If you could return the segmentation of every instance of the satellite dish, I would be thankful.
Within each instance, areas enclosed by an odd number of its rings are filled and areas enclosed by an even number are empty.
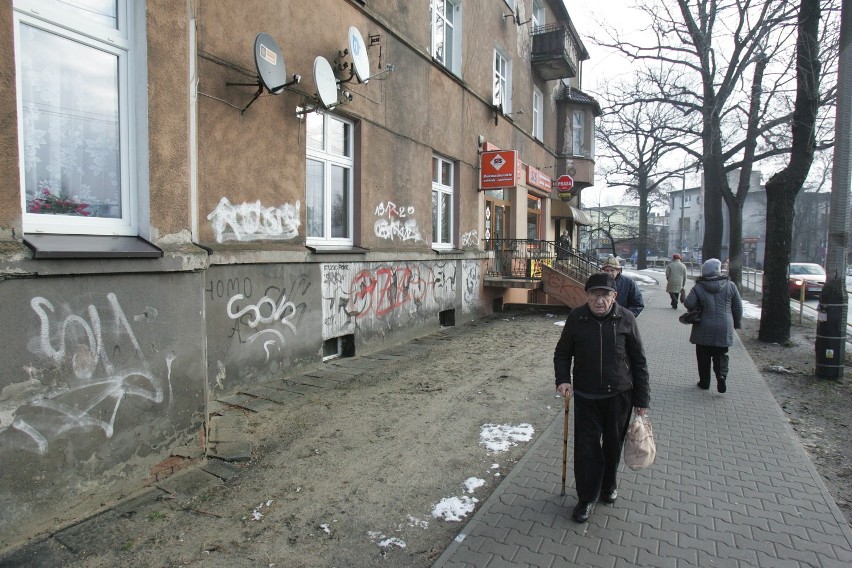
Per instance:
[[[369,60],[366,47],[362,36],[356,27],[351,26],[348,33],[349,41],[349,48],[352,58],[354,71],[357,78],[360,83],[368,83],[370,76],[370,71]]]
[[[256,36],[254,51],[256,67],[262,84],[271,94],[280,94],[287,82],[283,54],[276,42],[271,36],[265,33],[260,33]]]
[[[337,81],[330,63],[324,57],[320,56],[315,58],[313,70],[314,78],[317,90],[317,95],[322,105],[328,108],[338,103],[338,96]]]

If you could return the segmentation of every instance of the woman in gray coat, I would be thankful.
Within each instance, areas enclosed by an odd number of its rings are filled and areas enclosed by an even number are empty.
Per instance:
[[[683,302],[688,311],[700,305],[701,313],[701,321],[693,325],[690,336],[690,342],[695,344],[699,378],[698,387],[705,390],[709,389],[711,361],[717,381],[717,392],[724,393],[727,389],[726,383],[728,371],[728,348],[734,344],[734,329],[740,329],[743,310],[741,298],[735,284],[726,276],[721,276],[721,263],[718,259],[712,258],[704,262],[701,269],[701,275]]]

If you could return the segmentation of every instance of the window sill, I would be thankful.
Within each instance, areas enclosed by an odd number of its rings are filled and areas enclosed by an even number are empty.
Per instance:
[[[433,247],[432,249],[435,253],[439,255],[452,254],[462,254],[465,252],[463,249],[449,248],[437,248]]]
[[[305,245],[309,250],[315,254],[339,254],[343,253],[356,254],[366,254],[369,250],[369,249],[352,245],[353,246],[329,245]]]
[[[100,259],[109,258],[121,259],[132,258],[163,258],[163,250],[140,237],[124,236],[77,235],[57,234],[25,234],[22,241],[32,250],[34,259],[89,259],[96,258]]]

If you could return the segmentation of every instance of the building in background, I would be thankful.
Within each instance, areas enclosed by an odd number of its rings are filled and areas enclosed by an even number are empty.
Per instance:
[[[550,240],[585,221],[575,194],[563,203],[551,183],[562,174],[572,175],[576,191],[594,184],[594,121],[601,108],[580,90],[581,64],[589,56],[561,0],[377,2],[358,0],[318,0],[308,5],[261,0],[239,8],[225,0],[199,2],[11,0],[0,7],[6,42],[0,42],[0,148],[0,259],[2,270],[0,313],[7,323],[0,373],[1,546],[26,538],[37,527],[69,517],[71,504],[85,508],[90,487],[105,495],[134,491],[177,446],[204,444],[206,419],[213,400],[250,401],[241,393],[277,375],[343,355],[362,354],[486,314],[516,291],[484,278],[484,265],[494,255],[487,242],[508,239]]]

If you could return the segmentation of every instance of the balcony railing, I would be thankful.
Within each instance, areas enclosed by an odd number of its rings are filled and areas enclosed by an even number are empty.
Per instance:
[[[567,274],[579,282],[584,282],[589,275],[600,270],[600,264],[597,259],[572,248],[567,248],[554,241],[519,239],[486,240],[486,250],[493,251],[493,257],[488,259],[486,269],[486,277],[522,279],[541,279],[541,264],[553,267]]]
[[[547,25],[534,27],[531,33],[532,39],[531,64],[536,68],[543,79],[548,80],[576,77],[578,68],[578,53],[572,33],[572,28],[569,22],[558,22]]]

